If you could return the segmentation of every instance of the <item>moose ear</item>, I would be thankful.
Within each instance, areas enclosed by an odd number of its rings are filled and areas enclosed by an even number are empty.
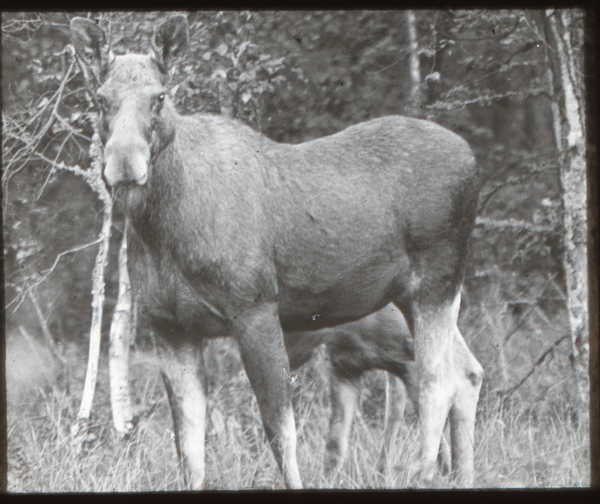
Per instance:
[[[96,24],[92,21],[85,18],[75,17],[70,21],[71,31],[71,38],[77,54],[84,66],[87,80],[91,79],[89,73],[91,72],[94,81],[93,86],[98,88],[109,65],[114,58],[106,39],[105,32]]]
[[[173,59],[181,56],[186,49],[188,42],[188,26],[186,17],[183,15],[178,15],[170,18],[155,29],[152,44],[154,52],[154,57],[161,66],[166,71],[172,63]]]

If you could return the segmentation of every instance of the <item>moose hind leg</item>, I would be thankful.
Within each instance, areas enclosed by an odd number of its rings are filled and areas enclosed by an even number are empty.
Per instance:
[[[432,486],[443,429],[452,403],[454,392],[454,364],[453,351],[454,333],[460,305],[460,291],[451,302],[421,306],[417,303],[414,304],[416,360],[419,383],[419,415],[421,446],[421,465],[419,469],[420,483],[425,486]]]
[[[291,380],[290,369],[281,329],[276,304],[266,304],[237,315],[235,329],[243,363],[256,396],[267,437],[270,443],[276,460],[283,474],[286,487],[293,489],[301,489],[302,485],[296,458],[296,431],[291,399]]]
[[[176,347],[162,343],[158,347],[161,364],[161,372],[167,392],[172,414],[177,452],[182,469],[186,488],[197,489],[202,489],[204,481],[205,469],[205,452],[206,388],[201,341],[180,344]]]
[[[400,389],[403,382],[404,385],[404,396],[408,398],[413,406],[416,413],[418,414],[419,408],[419,386],[418,371],[414,362],[405,363],[405,372],[401,378],[402,384],[397,376],[395,379],[397,385]],[[451,471],[451,448],[446,435],[442,433],[438,456],[438,468],[442,475],[449,475]],[[384,436],[385,439],[394,439],[390,438]],[[406,404],[406,398],[403,403]]]
[[[456,391],[454,401],[450,411],[450,418],[452,449],[452,457],[453,475],[459,485],[467,487],[473,485],[474,471],[474,431],[477,405],[484,372],[481,365],[470,351],[460,331],[456,327],[455,348],[454,357],[455,363]]]

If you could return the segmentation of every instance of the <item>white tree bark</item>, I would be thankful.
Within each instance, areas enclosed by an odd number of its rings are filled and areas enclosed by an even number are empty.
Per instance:
[[[547,10],[545,19],[547,36],[552,50],[549,51],[551,63],[552,107],[555,133],[559,159],[563,210],[563,239],[564,251],[562,260],[566,278],[567,298],[573,359],[580,398],[587,402],[589,398],[589,339],[588,316],[588,271],[587,248],[588,243],[586,157],[585,125],[582,80],[577,68],[576,57],[582,57],[582,49],[573,47],[572,34],[575,28],[575,12],[567,10]]]
[[[129,361],[129,346],[132,329],[132,294],[127,267],[127,240],[125,231],[119,253],[119,289],[118,300],[114,310],[110,333],[109,367],[110,373],[110,385],[112,416],[115,429],[121,435],[127,435],[133,428],[133,417],[128,377]]]
[[[112,208],[113,202],[110,194],[107,190],[102,179],[103,158],[100,140],[97,134],[94,135],[90,149],[90,154],[93,160],[91,171],[85,175],[87,182],[98,195],[104,205],[104,212],[101,239],[93,273],[93,296],[92,305],[93,309],[90,333],[90,341],[88,361],[88,366],[81,403],[76,422],[71,428],[72,435],[76,435],[81,427],[81,423],[89,419],[91,411],[97,378],[100,347],[105,285],[104,278],[104,272],[108,260],[109,242],[112,223]]]
[[[420,71],[419,52],[417,31],[416,22],[416,17],[414,11],[408,10],[406,14],[410,48],[409,59],[410,63],[411,89],[410,96],[411,107],[417,109],[420,104],[420,88],[421,82]]]

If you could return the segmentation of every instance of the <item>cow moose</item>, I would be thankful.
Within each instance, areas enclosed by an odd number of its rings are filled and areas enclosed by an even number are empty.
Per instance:
[[[206,402],[206,386],[202,358],[202,339],[233,335],[257,399],[265,431],[288,488],[302,488],[296,457],[296,432],[290,396],[290,368],[283,335],[326,328],[361,319],[393,302],[404,315],[415,341],[421,453],[418,465],[419,483],[432,484],[443,427],[450,414],[453,473],[464,486],[472,484],[475,415],[483,369],[474,359],[465,370],[454,351],[454,341],[462,338],[457,323],[469,239],[474,223],[479,185],[474,155],[464,139],[433,122],[400,116],[378,117],[330,136],[295,145],[277,143],[237,121],[209,114],[179,116],[167,94],[168,71],[187,46],[188,28],[185,16],[174,16],[155,28],[150,54],[113,54],[103,30],[90,19],[71,19],[72,42],[100,112],[98,130],[103,147],[104,177],[108,185],[125,187],[128,225],[128,268],[134,292],[157,337],[163,376],[172,412],[176,444],[188,487],[203,488]]]

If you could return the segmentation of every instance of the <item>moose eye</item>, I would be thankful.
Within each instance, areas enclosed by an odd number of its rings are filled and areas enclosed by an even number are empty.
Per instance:
[[[165,97],[165,93],[161,93],[157,98],[158,103],[161,104],[164,102]]]

